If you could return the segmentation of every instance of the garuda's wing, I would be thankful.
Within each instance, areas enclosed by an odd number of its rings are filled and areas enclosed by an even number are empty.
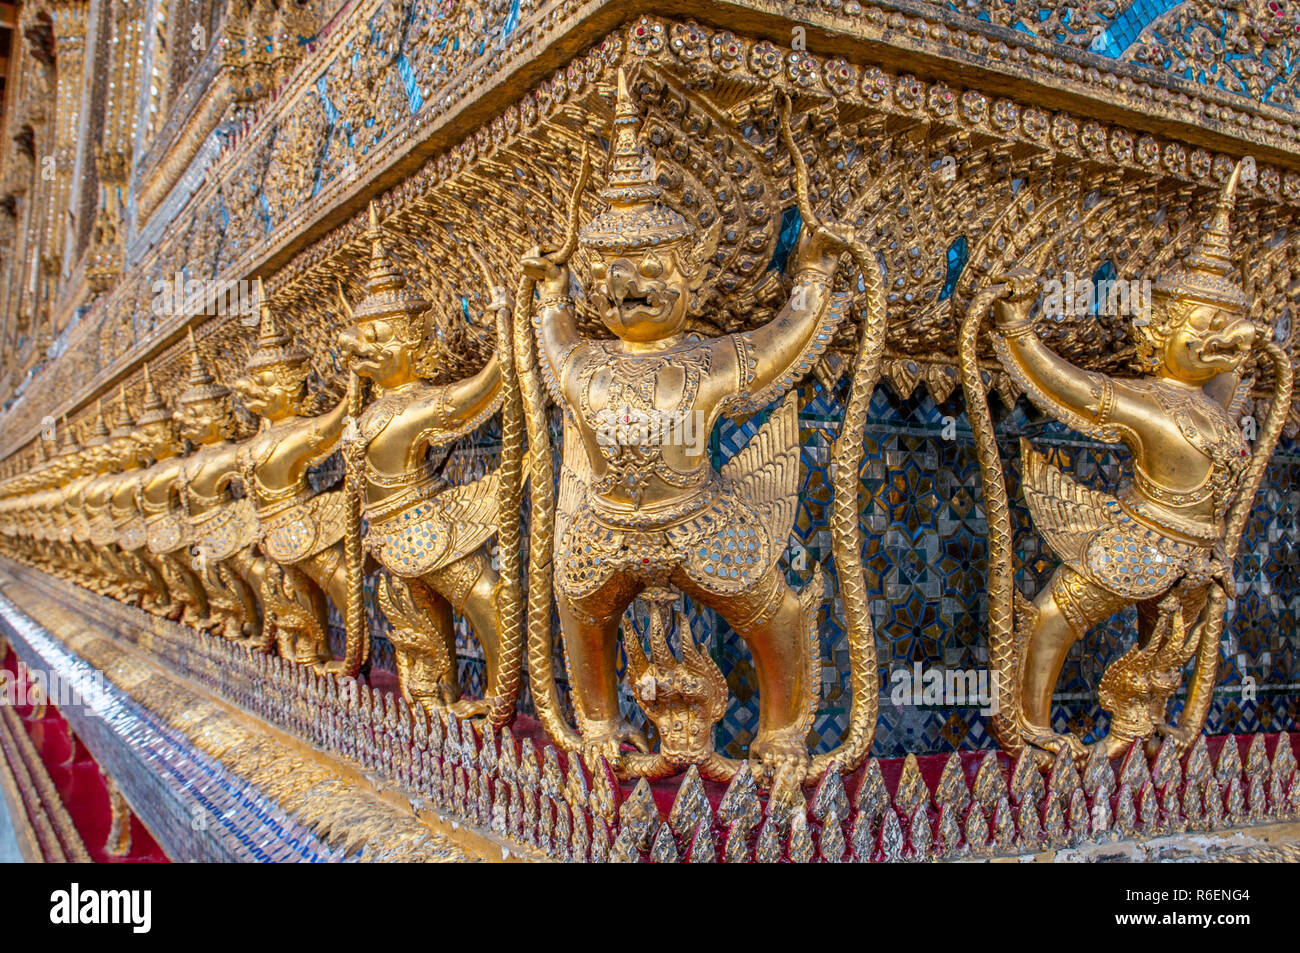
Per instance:
[[[1088,540],[1097,529],[1112,523],[1119,504],[1111,495],[1079,484],[1045,459],[1029,441],[1021,438],[1022,488],[1035,527],[1058,557],[1065,562],[1078,563],[1082,561]]]
[[[451,535],[451,543],[444,551],[442,561],[425,571],[431,571],[475,551],[489,540],[497,531],[498,492],[500,479],[498,471],[494,470],[477,480],[467,484],[454,486],[440,492],[435,499],[442,508],[442,514]]]
[[[790,535],[797,507],[800,482],[800,442],[797,393],[792,390],[744,448],[721,468],[721,478],[729,490],[756,510],[762,518],[774,546],[779,550]]]
[[[563,448],[555,518],[556,542],[567,539],[569,525],[575,512],[595,479],[587,453],[576,427],[566,426],[563,431]]]

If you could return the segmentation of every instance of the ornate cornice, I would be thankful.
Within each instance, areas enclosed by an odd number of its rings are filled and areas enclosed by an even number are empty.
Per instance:
[[[1288,109],[1178,78],[1162,70],[1111,58],[917,0],[844,5],[834,12],[820,6],[755,0],[653,0],[643,6],[671,18],[690,13],[707,26],[772,47],[765,82],[812,98],[854,100],[887,115],[966,128],[1125,172],[1204,187],[1217,186],[1236,157],[1249,152],[1261,162],[1251,199],[1290,213],[1300,199],[1300,127]],[[321,171],[318,185],[310,178],[274,207],[237,245],[226,233],[215,277],[266,275],[273,294],[292,286],[318,263],[354,245],[364,227],[359,214],[367,201],[382,195],[386,214],[398,214],[428,191],[518,134],[525,111],[549,111],[568,94],[564,72],[621,55],[605,40],[627,15],[617,3],[570,0],[523,8],[514,29],[450,72],[413,112],[386,117],[377,141],[356,149],[343,166]],[[390,0],[363,0],[288,81],[281,93],[218,160],[178,217],[200,230],[211,206],[261,202],[267,183],[281,174],[280,141],[292,131],[301,138],[290,164],[338,155],[343,146],[329,143],[342,118],[314,125],[322,83],[341,114],[353,109],[340,64],[388,9],[413,10]],[[161,322],[129,351],[90,358],[108,324],[140,312],[142,281],[164,261],[177,259],[180,239],[173,234],[140,260],[109,297],[98,303],[71,337],[67,352],[34,382],[26,401],[74,411],[147,358],[156,358],[178,340],[186,321]],[[0,419],[4,446],[10,451],[30,438],[40,415],[31,410]],[[139,199],[146,208],[156,187],[187,167],[179,153],[154,166]],[[651,54],[680,61],[672,68],[703,79],[718,69],[711,55],[694,63],[667,46]],[[90,386],[73,398],[55,378],[62,364]],[[853,90],[838,88],[842,63],[853,75]],[[801,28],[803,50],[790,50],[792,28]],[[213,117],[191,111],[186,119],[202,125]],[[388,75],[381,61],[370,88]]]

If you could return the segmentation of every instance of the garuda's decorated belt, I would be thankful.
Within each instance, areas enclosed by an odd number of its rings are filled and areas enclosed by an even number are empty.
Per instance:
[[[262,551],[271,559],[282,564],[291,564],[313,556],[341,539],[346,525],[346,496],[343,490],[320,493],[291,508],[281,509],[269,518],[259,512]]]
[[[258,520],[251,500],[245,498],[230,502],[207,512],[191,518],[190,529],[192,538],[202,556],[209,561],[225,559],[258,540]]]
[[[449,487],[433,495],[428,485],[422,485],[420,493],[404,494],[395,506],[393,497],[366,508],[369,530],[365,538],[365,546],[385,568],[397,575],[410,578],[434,571],[476,550],[495,534],[496,497],[499,475],[494,472],[470,484]]]
[[[117,541],[120,548],[126,551],[137,551],[146,545],[145,525],[143,519],[134,516],[123,523],[117,525],[118,536]]]
[[[164,555],[175,551],[188,544],[188,534],[180,513],[175,509],[148,517],[145,521],[146,544],[151,553],[158,555]]]
[[[97,546],[107,546],[117,542],[118,534],[107,511],[101,510],[90,515],[88,519],[90,530],[90,542]]]
[[[71,536],[74,541],[79,542],[86,542],[90,540],[91,534],[91,529],[88,521],[83,513],[77,512],[72,515],[71,522]]]
[[[661,530],[614,529],[601,519],[592,507],[581,505],[560,548],[559,579],[566,594],[579,597],[595,591],[616,571],[665,576],[680,568],[695,582],[710,592],[729,593],[741,591],[765,574],[779,552],[771,543],[772,536],[762,512],[732,494],[719,493],[700,511]]]

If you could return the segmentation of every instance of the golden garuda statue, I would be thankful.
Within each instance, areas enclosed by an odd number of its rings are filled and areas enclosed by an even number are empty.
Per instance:
[[[495,354],[476,375],[441,386],[423,379],[429,303],[410,289],[383,245],[374,205],[370,209],[371,262],[366,296],[352,309],[342,302],[353,323],[340,334],[339,344],[352,374],[369,382],[371,400],[344,433],[344,451],[363,491],[366,549],[386,571],[378,577],[378,601],[393,627],[392,637],[401,687],[407,699],[430,710],[449,707],[460,716],[486,715],[497,725],[513,719],[521,671],[522,639],[507,647],[499,645],[497,607],[499,580],[485,548],[497,529],[498,477],[496,471],[466,486],[446,486],[427,464],[428,453],[480,427],[500,407],[502,378]],[[483,650],[486,670],[484,699],[461,699],[452,609],[466,617]],[[495,313],[512,308],[504,289],[495,288],[490,308]],[[509,517],[518,520],[517,505]]]
[[[48,470],[51,484],[40,500],[40,510],[46,529],[47,544],[53,571],[64,578],[79,581],[83,574],[73,541],[73,520],[66,507],[69,495],[77,490],[86,478],[86,466],[81,446],[73,429],[65,418],[61,437],[55,456]]]
[[[859,554],[857,483],[861,428],[883,348],[884,313],[879,268],[845,226],[820,224],[807,201],[807,170],[792,140],[786,103],[781,124],[794,159],[805,233],[794,254],[792,292],[775,319],[751,330],[709,338],[685,332],[688,314],[707,276],[707,242],[683,216],[663,202],[655,164],[639,138],[640,119],[625,74],[620,71],[607,181],[600,194],[608,207],[578,231],[576,221],[588,162],[574,191],[564,248],[547,255],[535,247],[522,260],[526,277],[513,330],[528,431],[532,504],[528,601],[529,669],[538,716],[556,743],[590,757],[603,756],[622,776],[662,776],[695,764],[705,777],[729,779],[740,764],[713,750],[713,726],[726,708],[726,686],[713,662],[680,623],[681,661],[669,651],[670,605],[683,595],[718,612],[747,643],[755,661],[761,707],[758,732],[748,751],[760,780],[783,790],[817,777],[832,761],[851,771],[870,748],[878,687]],[[836,482],[836,553],[848,606],[854,706],[847,735],[836,750],[811,759],[806,741],[818,703],[817,615],[822,596],[820,568],[802,592],[791,589],[779,560],[790,536],[800,484],[800,442],[794,385],[820,358],[850,307],[851,291],[832,288],[843,250],[862,266],[870,304],[855,374],[853,407],[835,456],[846,479]],[[628,628],[622,638],[635,679],[631,692],[658,732],[657,752],[620,712],[616,671],[623,612],[641,594],[650,609],[650,658]],[[706,439],[721,415],[760,410],[781,399],[749,444],[718,471],[709,463]],[[586,303],[615,337],[597,340],[578,331],[568,260],[580,246],[590,267]],[[559,713],[550,628],[552,572],[577,728],[575,732]],[[545,392],[564,410],[562,467],[556,506],[544,406]],[[539,301],[529,316],[535,283]]]
[[[132,480],[136,506],[143,521],[144,546],[148,559],[165,581],[173,604],[182,607],[178,621],[196,628],[206,628],[210,622],[206,591],[192,568],[187,527],[180,501],[178,481],[185,462],[181,454],[183,443],[177,431],[173,412],[153,393],[150,382],[146,396],[148,406],[138,422],[138,435],[144,455],[153,462]]]
[[[251,500],[245,496],[235,499],[231,487],[238,479],[239,444],[230,439],[235,425],[229,389],[217,382],[206,369],[191,329],[188,335],[190,366],[188,385],[176,399],[175,419],[181,434],[194,448],[180,471],[178,487],[195,569],[205,589],[216,630],[225,637],[263,648],[258,596],[264,578],[262,559],[254,555],[258,526]]]
[[[89,539],[96,571],[92,585],[95,590],[118,599],[130,598],[133,594],[130,583],[133,576],[120,556],[117,543],[118,534],[111,512],[111,502],[114,491],[138,456],[138,449],[134,436],[135,422],[130,413],[124,387],[119,392],[118,410],[112,427],[102,445],[103,462],[98,476],[87,485],[82,494],[82,504],[89,530]]]
[[[304,664],[330,663],[325,596],[342,615],[347,609],[348,578],[342,542],[348,518],[344,491],[317,492],[309,483],[308,468],[325,460],[337,449],[348,407],[345,399],[323,415],[304,416],[309,355],[276,325],[259,280],[258,289],[261,311],[257,345],[246,366],[246,374],[232,383],[248,410],[261,418],[259,431],[241,446],[239,464],[245,491],[253,501],[259,525],[259,546],[268,563],[261,569],[264,640],[276,639],[281,655]],[[359,670],[366,652],[365,636],[350,625],[345,659],[335,667],[351,675]]]
[[[1137,606],[1139,642],[1105,670],[1099,686],[1099,702],[1111,714],[1109,731],[1097,744],[1112,757],[1139,740],[1170,736],[1181,751],[1198,736],[1209,709],[1238,543],[1264,469],[1291,404],[1292,371],[1283,351],[1253,326],[1231,251],[1230,226],[1240,164],[1228,179],[1202,235],[1182,263],[1153,284],[1150,319],[1136,318],[1132,328],[1144,377],[1122,379],[1080,369],[1052,352],[1036,335],[1038,283],[1034,272],[1051,243],[1027,252],[1024,261],[974,298],[961,330],[962,374],[980,458],[990,541],[989,652],[999,680],[999,707],[992,724],[1001,745],[1013,755],[1025,748],[1088,754],[1077,735],[1055,731],[1050,717],[1053,691],[1072,643],[1128,605]],[[1080,484],[1021,440],[1022,487],[1035,527],[1062,563],[1032,603],[1015,590],[1008,500],[976,351],[979,327],[991,304],[995,323],[990,335],[996,358],[1040,409],[1087,437],[1124,444],[1132,454],[1131,475],[1114,494]],[[1276,388],[1269,417],[1252,449],[1244,438],[1236,402],[1243,370],[1256,352],[1272,362]],[[1166,709],[1181,684],[1183,667],[1194,658],[1190,683],[1177,725],[1170,725]]]
[[[180,602],[174,602],[155,558],[148,552],[144,520],[137,503],[138,487],[154,445],[161,440],[170,424],[171,414],[154,389],[149,364],[143,368],[144,388],[139,416],[135,421],[132,433],[137,452],[124,457],[119,477],[112,486],[109,501],[109,514],[116,536],[116,555],[125,576],[124,586],[133,594],[135,604],[147,612],[176,619],[184,609]]]
[[[31,540],[35,556],[53,572],[58,573],[54,551],[55,536],[48,510],[47,501],[53,498],[57,492],[55,488],[60,478],[63,466],[57,439],[57,423],[38,440],[38,451],[36,467],[27,483],[28,490],[23,515],[23,523],[27,535]]]
[[[101,591],[104,584],[96,551],[92,541],[90,510],[86,505],[86,496],[88,489],[94,494],[112,469],[114,461],[114,445],[104,418],[102,400],[96,402],[96,412],[89,434],[80,451],[82,473],[64,488],[62,514],[70,527],[70,544],[73,561],[72,567],[78,575],[80,584],[93,590]]]

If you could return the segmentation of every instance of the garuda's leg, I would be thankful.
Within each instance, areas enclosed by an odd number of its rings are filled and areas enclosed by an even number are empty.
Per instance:
[[[483,650],[485,663],[485,694],[490,694],[497,683],[499,652],[499,628],[494,593],[499,577],[492,568],[485,552],[481,549],[423,576],[423,581],[450,603],[450,607],[467,619]],[[459,717],[468,717],[486,714],[490,707],[490,699],[458,701],[452,708]],[[456,678],[455,665],[456,655],[454,629],[448,626],[447,656],[452,662],[452,678]]]
[[[1067,655],[1074,642],[1082,638],[1092,626],[1109,618],[1129,604],[1125,599],[1091,582],[1069,566],[1061,565],[1034,601],[1026,650],[1022,666],[1022,690],[1024,726],[1030,743],[1052,750],[1067,742],[1077,753],[1085,752],[1082,743],[1074,735],[1061,735],[1053,730],[1051,722],[1052,697]]]
[[[244,626],[244,637],[263,648],[269,648],[269,643],[265,642],[263,632],[267,611],[261,604],[267,562],[265,558],[254,555],[252,545],[243,548],[227,558],[224,562],[243,583],[243,590],[247,592],[253,612]]]
[[[173,589],[175,582],[165,568],[161,557],[142,549],[136,553],[143,576],[149,585],[157,584],[158,589],[147,596],[148,601],[144,607],[150,611],[174,621],[179,620],[186,608],[184,602]]]
[[[796,592],[786,583],[779,565],[773,565],[757,583],[738,594],[720,594],[700,586],[683,573],[678,573],[673,583],[697,602],[717,611],[747,643],[754,660],[760,700],[759,729],[749,753],[770,774],[786,763],[802,764],[810,760],[806,738],[815,709],[817,687],[812,678],[816,609],[812,604],[805,608]]]
[[[282,565],[266,559],[262,567],[261,599],[264,611],[264,639],[274,639],[282,657],[293,659],[302,665],[315,665],[329,662],[332,656],[329,650],[327,630],[327,611],[324,595],[311,578],[296,565]]]
[[[209,623],[208,619],[209,609],[206,594],[198,577],[189,567],[188,551],[180,550],[160,556],[159,563],[173,595],[183,606],[181,621],[195,628],[205,628]]]
[[[616,670],[618,658],[618,633],[624,610],[645,586],[640,580],[625,574],[615,574],[598,589],[580,597],[569,596],[564,590],[561,575],[557,572],[556,586],[557,604],[573,702],[585,750],[594,755],[603,755],[612,765],[617,762],[621,745],[626,742],[644,750],[647,746],[643,736],[621,716],[618,701],[618,680]]]
[[[247,585],[231,567],[222,562],[205,564],[200,578],[208,598],[208,602],[216,629],[216,633],[233,640],[240,640],[257,627],[258,620],[256,603]]]
[[[348,598],[347,573],[343,542],[338,542],[295,564],[296,567],[310,577],[328,597],[341,617],[346,617]]]
[[[116,555],[123,574],[123,585],[131,595],[131,602],[138,607],[153,614],[163,614],[163,608],[170,603],[170,597],[166,590],[165,582],[152,566],[142,556],[138,551],[123,550],[119,547]]]

